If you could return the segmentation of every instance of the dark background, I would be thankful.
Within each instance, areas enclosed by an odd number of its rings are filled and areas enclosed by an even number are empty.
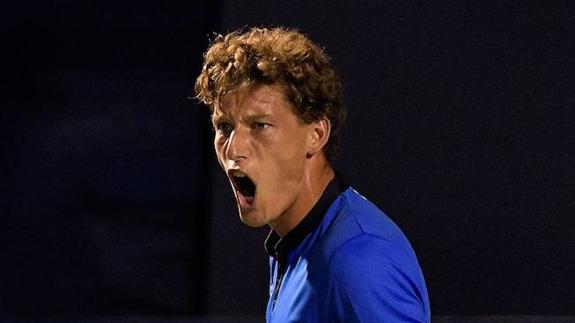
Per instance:
[[[304,1],[59,1],[23,1],[4,6],[0,14],[2,85],[0,101],[0,316],[154,315],[159,316],[218,315],[263,315],[267,298],[267,259],[262,247],[267,229],[249,230],[238,220],[232,194],[213,157],[207,110],[189,98],[211,33],[229,31],[248,25],[297,27],[326,49],[343,80],[348,119],[337,167],[349,183],[389,214],[407,234],[424,269],[434,314],[480,315],[503,314],[575,315],[575,114],[574,9],[566,2],[528,2]]]

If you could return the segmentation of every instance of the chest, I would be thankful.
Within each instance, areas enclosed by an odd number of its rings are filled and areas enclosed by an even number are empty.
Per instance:
[[[288,265],[283,276],[281,273],[277,262],[272,260],[270,264],[270,272],[269,299],[266,312],[266,316],[267,322],[303,322],[326,321],[319,318],[326,318],[328,303],[326,297],[326,291],[329,289],[326,272],[321,273],[321,266],[305,257],[300,257]]]

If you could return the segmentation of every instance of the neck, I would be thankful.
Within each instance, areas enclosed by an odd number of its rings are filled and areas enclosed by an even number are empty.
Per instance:
[[[293,204],[286,213],[282,214],[277,220],[269,225],[280,237],[284,237],[303,220],[313,207],[317,203],[330,182],[334,179],[335,173],[329,164],[326,162],[319,165],[312,164],[308,170],[304,174],[303,184],[299,194]]]

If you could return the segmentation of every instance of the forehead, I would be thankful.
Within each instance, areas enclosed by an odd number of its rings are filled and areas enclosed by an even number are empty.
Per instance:
[[[289,113],[295,114],[294,107],[288,99],[282,87],[274,84],[275,85],[266,85],[244,86],[234,89],[223,96],[220,100],[216,100],[213,113],[214,117],[223,115],[247,113],[258,113],[275,114],[288,112]]]

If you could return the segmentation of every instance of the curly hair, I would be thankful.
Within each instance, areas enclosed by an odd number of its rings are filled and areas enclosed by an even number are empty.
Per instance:
[[[217,35],[204,55],[204,62],[202,70],[195,83],[196,97],[212,109],[226,93],[243,85],[279,84],[284,90],[286,97],[295,107],[295,112],[303,122],[308,124],[325,117],[329,119],[331,124],[330,138],[323,150],[328,161],[334,160],[339,140],[339,134],[345,120],[345,110],[341,97],[341,83],[330,63],[330,59],[319,46],[310,41],[306,36],[294,30],[279,27],[270,29],[264,28],[252,28],[246,31],[238,30],[225,35]]]

